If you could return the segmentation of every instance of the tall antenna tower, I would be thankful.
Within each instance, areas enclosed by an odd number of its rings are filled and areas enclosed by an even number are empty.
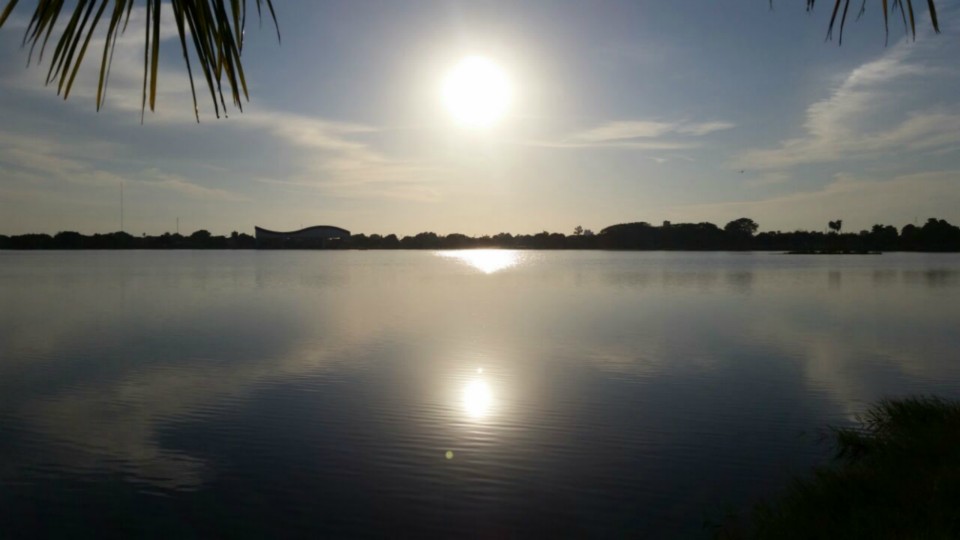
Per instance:
[[[120,232],[124,232],[124,194],[123,192],[124,182],[121,178],[120,183]]]

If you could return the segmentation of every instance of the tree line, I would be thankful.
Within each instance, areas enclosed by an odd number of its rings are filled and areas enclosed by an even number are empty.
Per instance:
[[[678,223],[664,222],[658,226],[645,222],[623,223],[609,226],[596,233],[578,226],[568,235],[556,231],[514,235],[505,232],[494,235],[472,236],[456,233],[442,235],[432,232],[424,232],[411,236],[354,234],[347,238],[320,241],[290,241],[258,242],[253,236],[235,231],[228,236],[217,236],[204,229],[186,236],[168,233],[157,236],[136,236],[123,232],[88,235],[67,231],[52,236],[47,234],[0,235],[0,249],[246,249],[269,248],[293,249],[302,248],[347,249],[460,249],[483,248],[541,249],[671,250],[749,250],[815,252],[923,251],[960,251],[960,228],[941,219],[930,218],[921,226],[909,224],[899,229],[891,225],[876,224],[871,229],[857,232],[842,232],[842,220],[829,221],[829,231],[757,232],[759,225],[751,219],[744,217],[729,222],[722,228],[712,223]]]

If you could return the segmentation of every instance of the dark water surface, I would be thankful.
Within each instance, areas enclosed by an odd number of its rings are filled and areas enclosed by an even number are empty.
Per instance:
[[[0,252],[0,537],[71,536],[235,537],[444,536],[709,536],[702,523],[775,491],[829,453],[817,440],[823,425],[845,423],[874,399],[922,392],[960,398],[960,259],[957,255],[789,256],[777,254],[466,251],[443,252]]]

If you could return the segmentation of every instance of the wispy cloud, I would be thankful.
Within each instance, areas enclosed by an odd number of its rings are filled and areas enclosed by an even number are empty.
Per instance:
[[[0,135],[0,163],[4,164],[6,169],[5,180],[9,182],[16,179],[25,180],[29,183],[54,182],[62,182],[93,187],[101,187],[109,184],[116,185],[120,177],[108,172],[99,170],[83,155],[112,156],[116,147],[112,144],[95,141],[78,141],[68,144],[61,143],[55,137],[37,137],[2,131]]]
[[[433,166],[388,156],[365,139],[383,131],[374,126],[249,107],[245,114],[236,114],[216,125],[221,137],[233,138],[238,136],[283,142],[289,150],[283,174],[265,181],[320,191],[327,195],[342,197],[376,197],[435,202],[440,194],[431,184],[443,174]],[[5,151],[0,137],[0,157],[48,177],[67,179],[72,182],[97,180],[90,172],[95,168],[92,162],[77,153],[79,146],[72,142],[69,148],[53,143],[54,137],[24,139],[15,133],[8,133],[8,141],[19,139],[16,148]],[[143,67],[142,48],[126,43],[118,46],[113,61],[104,120],[130,124],[139,121]],[[157,114],[148,114],[146,128],[155,132],[170,129],[191,129],[194,119],[188,79],[180,60],[170,57],[161,67]],[[135,179],[194,198],[200,197],[234,201],[245,199],[236,193],[210,188],[151,166]],[[96,91],[97,74],[88,59],[69,101],[55,104],[60,107],[90,108]],[[236,178],[256,179],[237,169],[232,158],[223,157],[222,161],[198,163],[208,171],[212,165],[220,175],[232,173]],[[36,70],[25,70],[22,75],[5,83],[35,92],[38,84]],[[108,157],[128,144],[120,141],[111,152],[87,152],[86,156]],[[197,88],[200,109],[209,108],[203,88]],[[175,28],[161,32],[164,39],[175,36]],[[215,121],[208,112],[200,116],[204,123]],[[137,26],[139,13],[135,11],[130,24]],[[51,88],[50,102],[56,101]],[[115,182],[115,177],[105,181]]]
[[[95,141],[71,141],[68,145],[54,139],[18,135],[0,131],[0,160],[8,169],[4,181],[32,185],[39,189],[55,189],[65,184],[90,188],[114,187],[123,182],[139,184],[149,187],[173,191],[192,199],[231,201],[247,200],[239,194],[216,188],[207,187],[180,176],[152,167],[133,173],[123,174],[107,170],[100,166],[100,161],[116,155],[119,145]]]
[[[864,64],[850,72],[828,97],[812,104],[807,108],[803,125],[803,135],[783,141],[773,148],[758,148],[745,151],[731,162],[732,168],[763,169],[777,169],[811,163],[822,163],[875,156],[892,151],[925,151],[960,145],[960,112],[940,107],[920,108],[904,111],[904,97],[922,90],[921,82],[945,73],[927,67],[916,57],[921,47],[901,43],[878,59]],[[909,80],[915,84],[904,92],[897,85]]]
[[[237,125],[244,129],[262,130],[303,151],[296,157],[297,169],[293,174],[281,179],[259,179],[264,182],[317,189],[334,196],[368,198],[373,197],[390,198],[430,202],[439,200],[439,192],[431,185],[444,173],[435,166],[414,160],[398,159],[388,156],[359,138],[381,132],[379,128],[362,124],[337,122],[279,112],[256,112],[245,115]]]
[[[716,132],[736,128],[735,124],[727,122],[714,121],[716,122],[692,123],[682,123],[674,129],[676,132],[683,135],[704,136]]]
[[[137,174],[134,182],[146,187],[169,190],[193,199],[239,202],[249,200],[249,198],[238,193],[216,188],[207,187],[190,181],[181,176],[162,172],[156,169],[150,169]]]
[[[752,187],[759,187],[783,184],[791,180],[791,175],[781,171],[768,171],[758,176],[747,179],[743,184]]]
[[[613,121],[572,135],[569,140],[596,144],[607,143],[619,143],[632,140],[658,138],[671,135],[703,136],[714,132],[734,128],[734,124],[727,122],[709,122],[701,123],[679,122],[641,121]]]
[[[733,123],[720,121],[704,122],[676,121],[672,122],[651,120],[623,120],[609,122],[553,139],[544,139],[521,142],[527,146],[553,148],[618,148],[638,150],[679,150],[698,147],[700,142],[692,139],[736,127]]]

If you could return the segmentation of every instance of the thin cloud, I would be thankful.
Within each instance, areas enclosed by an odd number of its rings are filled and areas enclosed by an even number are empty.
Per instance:
[[[564,149],[590,149],[609,148],[646,151],[669,151],[686,150],[699,147],[701,142],[692,139],[736,127],[733,123],[720,121],[702,122],[676,121],[672,122],[643,120],[624,120],[609,122],[553,139],[518,140],[516,144],[533,147]]]
[[[728,122],[718,122],[693,123],[691,124],[682,124],[676,128],[676,132],[683,135],[704,136],[715,132],[727,130],[735,128],[735,124]]]
[[[709,122],[701,123],[679,122],[635,121],[614,121],[592,128],[573,135],[570,139],[576,141],[583,141],[589,143],[607,143],[635,139],[657,138],[669,135],[680,135],[703,136],[714,132],[734,128],[734,124],[727,122]]]
[[[876,156],[893,151],[931,151],[960,146],[960,111],[941,107],[902,111],[902,95],[896,85],[909,80],[914,83],[910,93],[916,93],[927,80],[946,72],[926,67],[916,56],[922,51],[922,47],[901,43],[878,59],[864,64],[850,72],[828,97],[812,104],[807,108],[803,125],[804,135],[782,141],[774,148],[756,148],[745,151],[731,162],[731,167],[737,169],[781,169],[804,164],[823,163]],[[879,126],[866,124],[884,120],[886,125]]]
[[[194,199],[234,202],[248,201],[249,198],[233,192],[217,188],[206,187],[192,182],[180,176],[166,173],[153,169],[139,173],[133,182],[143,186],[173,191]]]
[[[612,141],[590,142],[562,141],[535,140],[531,141],[521,141],[517,143],[526,146],[544,148],[569,149],[614,148],[638,150],[683,150],[697,147],[698,145],[693,143],[662,141]]]
[[[115,154],[119,148],[116,144],[93,141],[80,141],[64,144],[52,138],[21,136],[6,132],[0,132],[0,161],[18,174],[6,176],[8,181],[16,179],[32,184],[46,184],[48,188],[68,184],[89,188],[116,187],[122,182],[138,183],[146,186],[174,191],[190,198],[226,201],[248,200],[239,194],[216,188],[206,187],[176,175],[168,173],[156,168],[150,168],[134,174],[121,174],[100,168],[99,162]],[[91,155],[98,156],[96,160],[85,156]]]
[[[792,179],[791,175],[781,171],[771,171],[752,178],[747,179],[743,184],[750,187],[763,187],[784,184]]]
[[[289,145],[303,150],[296,159],[297,171],[285,179],[269,179],[265,182],[317,189],[329,195],[351,198],[389,198],[431,202],[439,200],[439,192],[430,185],[445,173],[434,166],[412,160],[400,160],[385,155],[357,137],[380,132],[379,128],[362,124],[338,122],[277,112],[258,112],[245,115],[237,125],[244,129],[251,128],[264,131],[275,137],[285,140]]]

